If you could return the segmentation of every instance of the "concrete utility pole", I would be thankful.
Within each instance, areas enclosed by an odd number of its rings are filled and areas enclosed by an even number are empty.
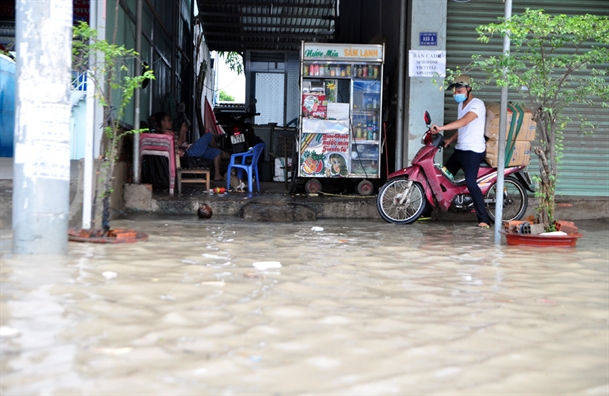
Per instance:
[[[143,4],[143,0],[137,0],[136,7],[136,28],[135,51],[141,55],[142,39],[141,41],[142,36]],[[139,135],[133,135],[133,181],[136,185],[140,183],[140,157],[139,159],[140,144]],[[137,88],[134,93],[134,129],[139,131],[140,127],[141,88]],[[134,61],[137,66],[139,67],[138,63]],[[136,71],[138,70],[136,66]]]
[[[16,0],[16,45],[17,51],[15,143],[13,186],[13,252],[17,254],[36,254],[51,253],[66,254],[68,238],[70,162],[70,107],[72,0],[54,0],[48,1]]]
[[[498,163],[497,172],[498,176],[496,186],[496,205],[494,231],[494,241],[496,245],[500,245],[501,241],[501,236],[499,232],[502,226],[503,206],[504,175],[505,163],[506,130],[507,118],[508,92],[508,87],[501,87],[500,113],[499,124]],[[505,6],[504,15],[505,19],[511,18],[512,12],[512,0],[505,0]],[[503,41],[503,54],[509,54],[510,46],[510,38],[506,35]]]
[[[405,102],[404,94],[405,90],[405,84],[404,71],[406,63],[405,59],[406,55],[406,6],[407,0],[401,0],[400,7],[399,47],[398,60],[398,84],[397,103],[396,126],[396,146],[394,170],[396,171],[403,168],[404,142],[404,136],[408,132],[404,130],[404,118],[405,114],[404,110]]]

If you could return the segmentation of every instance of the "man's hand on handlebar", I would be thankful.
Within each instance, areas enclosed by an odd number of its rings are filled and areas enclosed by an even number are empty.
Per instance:
[[[440,133],[441,131],[439,126],[435,124],[433,124],[430,128],[431,133],[434,135]],[[454,140],[455,136],[452,137],[444,140],[443,145],[444,148],[448,148],[452,143]]]

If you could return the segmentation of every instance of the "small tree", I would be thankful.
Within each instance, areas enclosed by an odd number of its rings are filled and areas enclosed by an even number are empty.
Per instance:
[[[87,72],[88,82],[94,84],[95,90],[95,96],[104,109],[104,135],[102,141],[102,166],[106,167],[105,177],[103,181],[103,190],[99,196],[103,201],[102,227],[105,234],[109,229],[109,201],[112,191],[112,177],[115,164],[118,160],[118,149],[120,141],[124,136],[145,131],[145,129],[125,131],[120,124],[126,109],[132,98],[135,90],[141,87],[143,82],[154,77],[153,71],[146,68],[144,74],[139,73],[142,63],[139,58],[139,54],[133,50],[99,39],[97,31],[89,27],[87,23],[81,22],[73,29],[73,68],[82,72]],[[130,76],[128,64],[139,63],[133,69],[138,71],[135,76]],[[91,54],[100,56],[99,62],[91,65],[89,59]]]
[[[536,121],[540,144],[534,150],[539,159],[540,175],[538,179],[540,189],[536,194],[539,201],[536,220],[548,229],[553,229],[555,206],[555,191],[558,167],[563,151],[563,130],[572,119],[567,113],[572,110],[571,105],[577,103],[609,108],[609,84],[604,78],[609,57],[609,17],[593,15],[548,15],[542,10],[527,10],[508,19],[500,18],[501,22],[481,26],[476,29],[482,42],[488,42],[493,35],[509,36],[512,45],[509,53],[498,56],[485,57],[474,55],[472,63],[463,70],[481,70],[487,74],[487,82],[496,81],[497,86],[514,88],[519,92],[526,107],[532,110],[532,118]],[[592,133],[596,127],[581,115],[573,112],[572,116],[579,120],[581,133]],[[449,71],[447,81],[461,72]],[[591,49],[584,49],[584,43],[595,42]]]
[[[230,70],[235,72],[238,74],[243,74],[243,56],[236,52],[219,52],[220,57],[224,58],[225,62],[229,67]]]
[[[221,101],[230,102],[234,102],[235,100],[235,98],[227,93],[223,90],[220,90],[219,93],[219,100]]]

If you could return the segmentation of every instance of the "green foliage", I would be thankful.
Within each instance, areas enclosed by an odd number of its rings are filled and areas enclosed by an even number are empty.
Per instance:
[[[220,89],[219,94],[219,100],[221,101],[230,102],[234,102],[235,100],[235,98],[224,91]]]
[[[243,59],[242,55],[236,52],[219,52],[219,56],[224,59],[226,64],[229,66],[230,70],[237,72],[237,74],[243,74]]]
[[[0,54],[4,55],[10,58],[12,58],[12,54],[11,56],[10,52],[0,48]]]
[[[108,177],[103,180],[106,189],[100,194],[106,207],[112,190],[112,177],[114,166],[118,158],[118,147],[121,139],[125,136],[146,131],[146,129],[132,130],[127,131],[122,128],[120,123],[124,116],[125,110],[131,101],[135,90],[141,87],[144,81],[155,78],[153,71],[147,68],[143,74],[139,74],[142,63],[137,52],[98,38],[98,32],[82,21],[73,30],[72,55],[72,68],[82,73],[87,73],[88,83],[95,87],[95,96],[104,109],[104,136],[102,143],[104,156],[102,165],[108,169]],[[104,227],[107,228],[107,210],[104,210]]]
[[[81,72],[87,72],[88,78],[95,86],[96,98],[104,108],[107,113],[105,118],[109,121],[105,131],[108,138],[121,138],[117,134],[120,120],[123,118],[125,110],[133,97],[135,89],[140,88],[145,80],[154,79],[154,72],[148,68],[142,75],[130,76],[129,66],[139,59],[139,54],[133,50],[99,39],[97,31],[93,29],[85,22],[80,22],[73,30],[73,68]],[[117,107],[112,101],[112,90],[119,90],[120,101]],[[99,56],[98,61],[90,65],[90,58],[91,54]],[[112,143],[118,144],[118,141]]]
[[[133,50],[99,39],[97,31],[93,29],[85,22],[81,22],[73,29],[73,69],[83,72],[87,72],[88,80],[94,84],[96,98],[104,108],[106,123],[104,127],[104,134],[109,142],[105,151],[106,158],[112,162],[116,160],[118,142],[124,135],[142,132],[143,130],[122,131],[120,127],[120,121],[124,116],[125,110],[132,99],[135,89],[140,88],[145,80],[154,79],[154,72],[148,68],[142,75],[131,76],[129,66],[139,59],[139,54]],[[112,103],[112,90],[119,91],[119,104]],[[90,59],[91,55],[98,56],[97,61],[91,64]]]
[[[609,108],[609,87],[606,66],[609,61],[609,18],[605,16],[587,15],[550,15],[541,10],[527,10],[508,19],[499,18],[500,22],[481,26],[476,29],[482,42],[488,42],[493,36],[510,37],[510,52],[496,56],[472,56],[472,63],[462,70],[448,71],[445,82],[449,84],[455,76],[473,70],[483,71],[487,77],[485,83],[495,82],[497,86],[511,88],[519,93],[526,107],[530,109],[536,122],[541,146],[534,149],[540,160],[540,206],[542,214],[539,221],[549,226],[553,221],[554,202],[557,168],[563,153],[563,131],[573,116],[580,121],[580,133],[591,134],[596,127],[581,114],[574,113],[572,105],[576,103],[597,107]]]

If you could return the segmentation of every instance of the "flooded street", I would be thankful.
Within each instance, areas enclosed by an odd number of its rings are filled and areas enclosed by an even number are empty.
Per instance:
[[[420,222],[410,226],[393,226],[380,221],[325,220],[307,223],[248,223],[236,218],[199,219],[189,216],[114,221],[112,227],[130,227],[150,235],[149,241],[123,245],[69,244],[69,257],[11,256],[11,230],[2,229],[1,304],[0,339],[2,352],[0,390],[3,395],[67,394],[276,395],[308,394],[365,395],[448,394],[454,395],[553,394],[607,395],[609,391],[608,285],[609,235],[607,220],[577,222],[584,236],[573,249],[494,246],[492,230],[479,229],[472,223]]]

